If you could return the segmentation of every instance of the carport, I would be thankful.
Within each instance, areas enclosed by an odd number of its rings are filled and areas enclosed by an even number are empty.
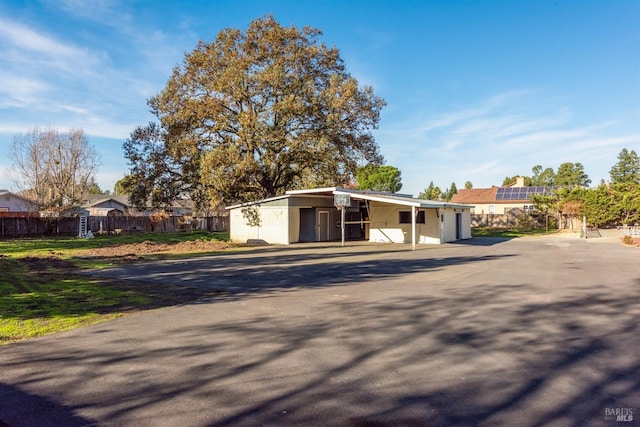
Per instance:
[[[374,242],[411,243],[413,249],[418,244],[436,244],[471,238],[469,205],[416,199],[409,195],[368,191],[332,187],[326,188],[288,191],[285,195],[227,207],[230,213],[230,238],[234,241],[258,240],[268,243],[284,244],[313,241],[360,240]],[[335,203],[347,201],[344,207]]]

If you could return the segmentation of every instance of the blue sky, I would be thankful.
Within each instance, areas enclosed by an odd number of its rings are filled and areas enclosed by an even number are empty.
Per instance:
[[[621,148],[640,150],[640,0],[510,1],[422,0],[250,1],[0,0],[0,188],[15,189],[7,176],[10,146],[15,136],[35,127],[60,129],[83,128],[103,158],[96,180],[103,189],[110,189],[129,169],[121,145],[135,127],[153,120],[145,101],[163,88],[172,70],[200,39],[211,42],[223,27],[246,29],[250,21],[271,13],[283,26],[310,26],[323,30],[322,42],[338,48],[349,72],[363,85],[370,85],[388,103],[375,136],[387,163],[402,170],[403,192],[416,195],[432,181],[443,189],[455,181],[459,188],[469,179],[476,188],[501,184],[505,175],[530,174],[533,165],[557,168],[562,162],[581,162],[595,184],[606,178]]]

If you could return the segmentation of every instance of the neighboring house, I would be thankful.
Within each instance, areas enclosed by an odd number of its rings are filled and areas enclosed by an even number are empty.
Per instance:
[[[534,208],[531,196],[535,194],[550,194],[559,187],[529,186],[524,186],[524,178],[519,177],[514,185],[506,187],[497,187],[473,189],[462,189],[452,197],[452,203],[472,204],[475,207],[471,210],[473,214],[496,214],[500,215],[509,213],[512,209],[517,209],[527,212],[533,212]]]
[[[408,195],[363,191],[333,187],[328,188],[288,191],[285,195],[227,207],[230,214],[230,237],[232,241],[246,241],[255,240],[275,244],[288,244],[298,242],[342,240],[341,210],[334,205],[335,196],[351,199],[345,210],[345,240],[364,240],[374,242],[436,244],[471,238],[470,205],[416,199]]]
[[[93,194],[87,196],[82,204],[83,208],[89,211],[91,216],[107,216],[110,212],[117,211],[123,214],[129,209],[129,205],[128,196],[124,195],[115,195]]]
[[[190,199],[179,199],[174,201],[172,206],[166,208],[165,211],[171,216],[188,216],[192,215],[195,209],[194,206],[194,202]]]
[[[114,216],[121,216],[125,215],[124,211],[116,208],[93,207],[89,207],[85,209],[87,210],[89,216],[99,217]]]
[[[88,195],[81,206],[89,211],[91,216],[109,216],[125,214],[132,210],[137,210],[135,207],[131,206],[127,195],[112,195],[99,194],[95,195]],[[171,216],[180,216],[191,215],[193,210],[193,202],[189,199],[185,200],[176,200],[172,206],[164,208],[165,212]],[[146,215],[157,210],[148,205],[141,213]]]
[[[0,189],[0,212],[5,213],[17,213],[38,212],[38,207],[35,201],[22,197],[5,189]]]

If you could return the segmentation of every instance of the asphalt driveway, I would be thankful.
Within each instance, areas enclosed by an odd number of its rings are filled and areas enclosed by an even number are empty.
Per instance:
[[[549,425],[636,425],[640,415],[640,249],[624,247],[615,241],[549,238],[509,239],[477,239],[467,243],[422,247],[412,252],[402,245],[297,246],[120,267],[94,273],[163,283],[183,283],[227,291],[225,296],[192,304],[149,311],[97,325],[0,348],[0,421],[11,426],[72,426],[95,425],[178,426],[339,425],[356,426]],[[633,421],[617,424],[614,410],[632,414]]]

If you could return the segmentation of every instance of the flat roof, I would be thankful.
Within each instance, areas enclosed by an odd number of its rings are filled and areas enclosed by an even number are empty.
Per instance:
[[[256,204],[268,202],[283,199],[289,198],[289,195],[285,195],[281,196],[277,196],[269,198],[254,201],[250,202],[239,203],[237,204],[225,207],[225,210],[228,210],[240,207],[244,207],[249,206]]]
[[[396,193],[389,193],[364,190],[347,189],[338,187],[326,187],[313,189],[293,190],[287,191],[284,195],[251,202],[233,205],[225,209],[230,209],[247,206],[287,198],[291,196],[321,196],[332,197],[336,194],[346,194],[355,199],[366,200],[405,206],[411,206],[421,208],[472,208],[474,205],[418,199],[406,194]]]

